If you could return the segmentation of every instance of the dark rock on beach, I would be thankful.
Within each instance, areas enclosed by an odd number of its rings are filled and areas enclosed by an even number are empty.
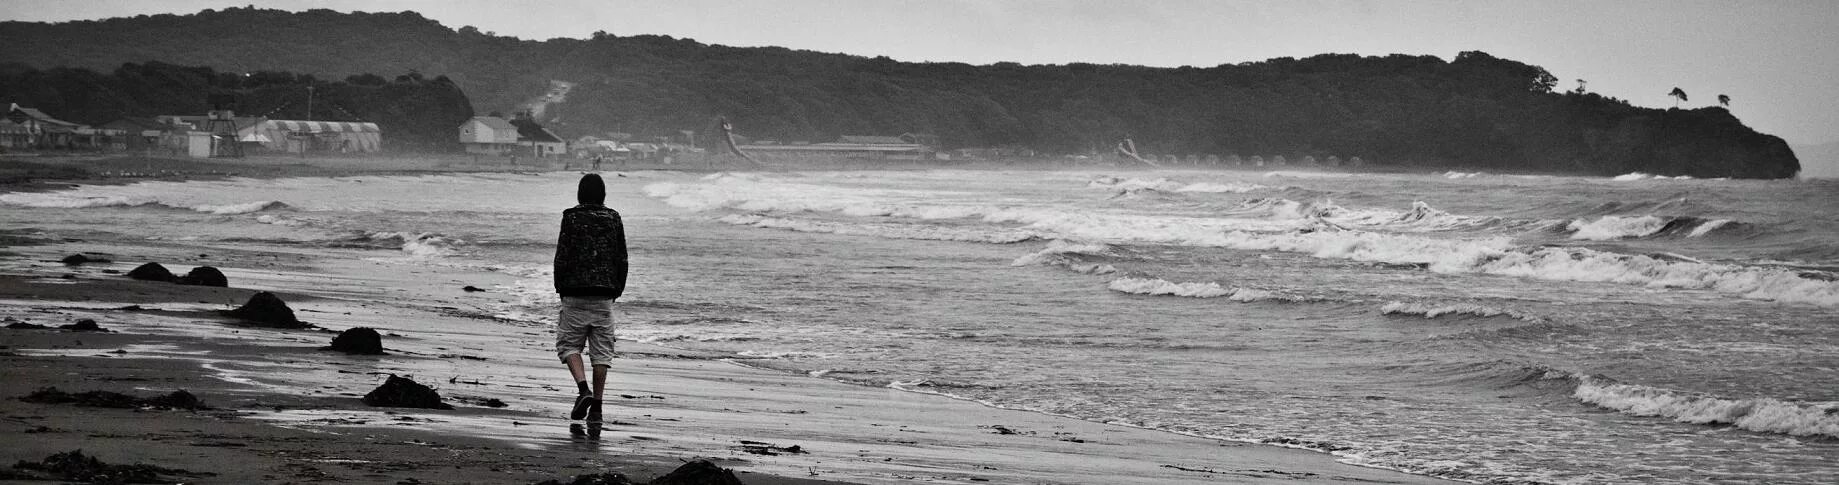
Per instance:
[[[225,315],[243,320],[257,326],[275,328],[307,328],[312,325],[301,322],[296,318],[292,309],[287,306],[285,302],[270,292],[259,292],[252,296],[245,305],[234,310],[224,311]]]
[[[30,394],[19,399],[24,402],[47,404],[74,404],[78,406],[127,409],[148,408],[198,410],[211,409],[194,395],[184,390],[177,390],[169,394],[150,398],[145,398],[109,391],[88,391],[76,393],[68,393],[53,387],[39,389]]]
[[[184,476],[188,477],[211,476],[212,474],[138,463],[131,465],[110,465],[92,456],[84,455],[80,449],[67,452],[57,453],[37,462],[23,460],[14,465],[14,469],[29,472],[8,478],[36,480],[57,480],[88,483],[117,484],[138,483],[172,483],[190,481],[161,477],[166,476]]]
[[[174,282],[179,278],[162,265],[155,262],[148,262],[130,271],[127,275],[130,279],[150,281]]]
[[[707,460],[697,460],[686,463],[669,473],[651,481],[650,485],[744,485],[741,481],[729,470],[716,465]]]
[[[565,482],[553,479],[539,482],[533,485],[635,485],[628,478],[621,474],[617,473],[604,473],[600,474],[588,474],[575,476],[572,481]]]
[[[219,287],[228,287],[227,279],[223,273],[216,268],[208,266],[200,266],[194,268],[183,277],[178,278],[177,283],[184,285],[206,286]]]
[[[366,405],[381,407],[400,407],[451,410],[452,406],[444,403],[438,393],[432,389],[407,378],[401,377],[391,374],[385,383],[363,396],[362,400]]]
[[[39,330],[52,328],[47,326],[25,322],[14,322],[8,324],[5,328],[14,329]]]
[[[102,328],[92,319],[80,319],[75,323],[61,326],[58,328],[80,332],[107,332],[108,330]]]
[[[385,353],[382,346],[380,334],[373,329],[365,327],[353,327],[342,332],[332,340],[331,345],[321,350],[333,350],[351,354],[381,355]]]
[[[476,292],[484,292],[488,290],[486,290],[469,285],[462,287],[462,290],[469,293]]]
[[[88,256],[80,253],[67,256],[60,261],[64,264],[74,266],[90,263],[110,263],[110,260],[104,258]]]

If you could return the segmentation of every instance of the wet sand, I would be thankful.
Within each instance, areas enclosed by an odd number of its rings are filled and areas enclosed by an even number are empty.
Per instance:
[[[990,407],[944,397],[853,385],[748,366],[748,359],[623,342],[607,391],[606,423],[598,429],[572,426],[565,416],[573,388],[551,352],[550,328],[493,318],[490,309],[513,279],[502,273],[377,262],[376,251],[258,247],[178,241],[0,241],[0,287],[0,318],[54,327],[90,318],[112,333],[0,329],[1,439],[14,444],[0,451],[1,464],[77,449],[110,463],[145,463],[214,475],[183,478],[185,482],[526,483],[613,470],[644,481],[699,456],[735,470],[745,483],[903,483],[926,482],[1079,483],[1439,482],[1428,478],[1342,464],[1327,454],[1263,445],[1234,443]],[[23,402],[17,398],[43,386],[71,392],[106,390],[149,397],[183,389],[201,398],[212,410],[113,409]],[[313,330],[244,328],[214,313],[241,303],[257,290],[277,292]],[[454,411],[369,407],[358,399],[393,373],[436,387]],[[222,268],[232,288],[208,288],[129,280],[120,274],[151,260],[180,274],[198,264]],[[339,331],[360,325],[382,331],[388,356],[358,356],[320,350]],[[68,267],[55,260],[77,252],[94,252],[115,262]],[[488,398],[504,401],[502,409],[484,406]],[[469,284],[487,292],[462,292]]]

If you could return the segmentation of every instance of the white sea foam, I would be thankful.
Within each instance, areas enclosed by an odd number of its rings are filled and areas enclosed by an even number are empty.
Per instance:
[[[222,215],[243,214],[257,212],[266,210],[287,208],[288,204],[278,201],[261,201],[239,204],[217,205],[200,205],[188,207],[192,210]]]
[[[1296,301],[1298,298],[1283,296],[1269,290],[1223,286],[1215,282],[1172,282],[1157,278],[1146,278],[1126,277],[1113,280],[1107,285],[1110,290],[1126,293],[1148,295],[1177,296],[1199,298],[1215,298],[1224,297],[1230,300],[1244,302],[1271,300]]]
[[[293,227],[298,227],[307,225],[307,223],[297,219],[274,215],[265,214],[257,217],[255,221],[265,224]]]
[[[1793,402],[1767,398],[1731,399],[1703,394],[1683,392],[1638,385],[1607,382],[1592,377],[1583,377],[1572,396],[1584,402],[1634,415],[1666,417],[1679,422],[1698,424],[1727,424],[1751,431],[1801,436],[1816,436],[1839,438],[1839,402]]]
[[[1679,288],[1711,290],[1752,299],[1801,303],[1830,307],[1839,306],[1839,282],[1805,278],[1796,272],[1771,268],[1710,263],[1639,255],[1627,255],[1580,248],[1547,247],[1535,250],[1493,252],[1467,265],[1432,265],[1430,269],[1460,272],[1474,272],[1565,281],[1610,282],[1660,288]]]
[[[1075,272],[1086,274],[1111,274],[1117,272],[1117,268],[1111,264],[1082,261],[1079,256],[1100,257],[1114,256],[1112,246],[1100,243],[1075,243],[1057,239],[1052,241],[1042,250],[1019,257],[1011,262],[1011,266],[1031,266],[1036,265],[1061,266]]]
[[[91,208],[157,206],[223,215],[243,214],[289,207],[283,202],[270,200],[233,204],[209,205],[211,204],[191,205],[168,203],[151,196],[85,196],[64,192],[51,192],[47,193],[22,193],[0,194],[0,204],[37,208]]]
[[[896,239],[959,241],[1000,244],[1016,243],[1034,239],[1038,236],[1030,231],[1012,230],[998,230],[970,227],[963,228],[921,224],[850,223],[771,217],[752,214],[734,214],[722,217],[717,220],[729,224],[797,231],[802,232],[881,237]]]
[[[79,196],[56,192],[46,193],[16,193],[0,194],[0,203],[16,206],[38,208],[84,208],[107,207],[130,207],[158,203],[151,197],[103,196]]]
[[[1688,237],[1701,237],[1709,233],[1725,226],[1733,222],[1732,220],[1724,219],[1717,219],[1701,223],[1688,234]]]
[[[454,254],[456,247],[466,243],[459,239],[432,233],[376,232],[369,235],[372,240],[387,240],[394,239],[402,241],[401,250],[410,257],[416,259],[432,259],[445,257]]]
[[[1513,311],[1478,305],[1462,303],[1456,304],[1436,305],[1420,303],[1408,303],[1395,301],[1386,303],[1379,312],[1385,315],[1417,315],[1429,319],[1433,319],[1448,315],[1468,315],[1482,317],[1506,316],[1527,321],[1542,321],[1538,318]]]
[[[1482,172],[1466,172],[1448,171],[1443,174],[1444,177],[1450,179],[1458,179],[1473,178],[1482,175]]]
[[[1654,175],[1641,172],[1633,172],[1613,177],[1612,180],[1617,181],[1663,180],[1693,180],[1692,176],[1676,176],[1672,177],[1659,175]]]
[[[1117,177],[1106,177],[1095,178],[1088,182],[1087,187],[1111,190],[1151,189],[1173,191],[1185,185],[1166,178],[1160,178],[1149,180],[1134,178],[1125,179]]]
[[[1185,185],[1173,190],[1177,192],[1200,193],[1245,193],[1272,188],[1268,186],[1256,184],[1232,183],[1213,183],[1202,182]]]
[[[1571,239],[1601,241],[1642,237],[1654,234],[1665,228],[1670,220],[1650,215],[1633,217],[1613,216],[1604,216],[1594,221],[1574,220],[1567,225],[1567,230],[1572,231]]]

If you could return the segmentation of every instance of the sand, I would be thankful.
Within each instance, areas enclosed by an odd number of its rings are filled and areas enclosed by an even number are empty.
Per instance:
[[[195,473],[170,479],[190,483],[523,483],[610,471],[647,481],[693,458],[707,458],[738,473],[745,483],[889,483],[950,482],[1108,484],[1334,482],[1431,483],[1429,478],[1339,463],[1331,455],[1267,445],[1236,443],[1004,409],[939,396],[847,384],[747,365],[748,359],[622,341],[609,385],[604,425],[591,428],[565,419],[573,388],[551,352],[550,328],[492,318],[491,303],[511,296],[493,289],[513,283],[508,275],[462,269],[378,264],[376,251],[250,247],[183,241],[41,241],[15,235],[1,240],[0,318],[55,327],[91,318],[110,333],[0,329],[0,441],[0,464],[79,449],[108,463],[146,463]],[[209,410],[117,409],[23,402],[17,398],[44,386],[71,392],[106,390],[149,397],[183,389],[203,399]],[[273,291],[316,329],[284,330],[240,326],[216,313],[240,304],[257,291]],[[393,373],[436,388],[454,410],[369,407],[359,399]],[[178,274],[200,264],[223,269],[231,288],[211,288],[129,280],[121,275],[144,262],[159,262]],[[322,350],[340,330],[363,326],[382,331],[387,356],[348,355]],[[77,252],[98,253],[113,263],[66,266],[56,260]],[[301,174],[322,175],[350,169],[314,165]],[[508,404],[501,408],[484,405],[492,398]]]

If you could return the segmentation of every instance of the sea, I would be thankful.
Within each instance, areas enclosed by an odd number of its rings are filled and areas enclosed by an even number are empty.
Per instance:
[[[1591,177],[1450,172],[1377,174],[1298,170],[963,170],[808,172],[606,172],[610,205],[622,213],[632,256],[630,286],[618,305],[619,338],[728,354],[737,363],[843,382],[946,396],[995,406],[1229,441],[1265,443],[1331,453],[1346,463],[1487,483],[1839,483],[1839,180],[1698,180],[1637,174]],[[508,273],[510,297],[493,310],[509,326],[553,323],[557,305],[550,266],[561,211],[573,205],[577,172],[156,181],[0,195],[0,224],[43,236],[210,243],[303,250],[359,248],[383,265],[460,267]]]

